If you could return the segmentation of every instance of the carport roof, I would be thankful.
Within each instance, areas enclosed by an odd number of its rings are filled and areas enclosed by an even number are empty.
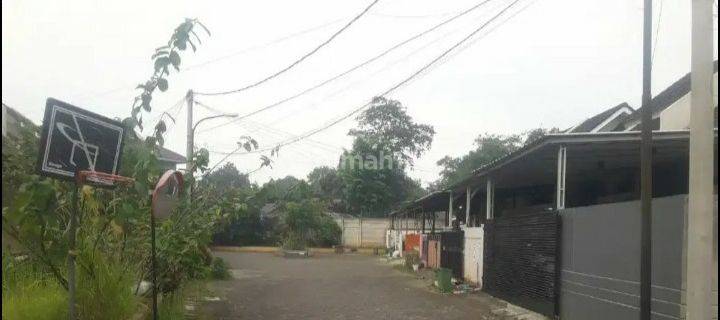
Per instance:
[[[519,179],[507,179],[498,183],[512,184],[527,183],[527,179],[541,179],[553,181],[557,154],[557,145],[573,146],[580,151],[568,157],[568,161],[585,162],[601,160],[601,158],[610,159],[627,163],[637,158],[639,163],[639,153],[640,132],[636,131],[623,132],[550,134],[514,152],[474,170],[472,175],[445,190],[436,192],[413,201],[404,207],[390,214],[394,215],[415,208],[438,208],[444,205],[447,209],[449,193],[465,193],[467,187],[475,187],[484,188],[484,181],[490,176],[495,175],[504,168],[512,164],[527,164],[525,171],[534,173]],[[679,131],[659,131],[653,132],[653,145],[659,153],[657,158],[670,157],[682,157],[685,153],[677,152],[688,148],[689,130]],[[516,170],[506,170],[505,176],[518,176]],[[717,129],[715,129],[715,137],[717,140]]]
[[[421,208],[428,211],[439,211],[443,210],[448,207],[449,199],[448,200],[449,190],[443,190],[441,191],[436,191],[417,199],[394,211],[389,214],[390,216],[394,216],[399,214],[408,212],[409,209],[416,209]]]

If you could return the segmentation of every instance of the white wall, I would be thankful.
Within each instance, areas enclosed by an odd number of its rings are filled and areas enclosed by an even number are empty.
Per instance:
[[[687,94],[663,111],[660,115],[660,130],[666,131],[669,130],[684,130],[689,129],[690,117],[691,94]],[[712,90],[713,90],[713,97],[714,105],[717,106],[718,102],[718,94],[717,90],[718,86],[718,75],[716,72],[714,75]]]
[[[484,228],[482,227],[465,228],[464,257],[464,276],[467,281],[481,285],[482,280],[483,268],[484,235]]]
[[[390,226],[390,221],[386,218],[363,218],[362,221],[358,218],[354,218],[346,219],[335,219],[336,223],[342,228],[342,245],[350,247],[379,247],[381,248],[386,246],[387,242],[386,238],[387,232]]]

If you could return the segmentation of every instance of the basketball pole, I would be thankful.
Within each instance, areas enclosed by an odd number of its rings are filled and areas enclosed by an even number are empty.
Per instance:
[[[76,320],[76,254],[76,241],[77,219],[77,213],[79,209],[79,191],[81,187],[81,182],[76,181],[72,197],[72,210],[70,211],[68,237],[68,255],[67,259],[68,277],[68,318],[71,320]]]
[[[158,320],[157,288],[157,284],[156,261],[156,246],[155,219],[155,215],[153,211],[152,204],[153,193],[151,190],[149,193],[149,197],[151,205],[150,214],[151,243],[151,261],[152,293],[152,304],[153,320]]]

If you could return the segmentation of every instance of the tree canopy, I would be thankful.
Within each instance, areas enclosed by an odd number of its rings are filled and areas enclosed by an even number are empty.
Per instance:
[[[209,185],[215,187],[217,191],[222,192],[231,189],[238,188],[242,189],[245,188],[249,188],[251,184],[248,178],[247,174],[241,174],[232,162],[228,162],[220,168],[210,173],[202,180],[203,184]]]
[[[460,157],[445,156],[436,163],[442,168],[439,179],[430,185],[430,189],[437,190],[445,188],[454,184],[471,175],[474,170],[490,163],[517,150],[523,146],[534,142],[546,135],[552,133],[556,133],[560,130],[556,128],[549,129],[537,128],[521,134],[502,135],[485,133],[478,136],[474,141],[475,149]]]
[[[379,146],[383,150],[391,153],[403,164],[413,165],[413,158],[417,158],[430,148],[435,132],[433,127],[429,125],[416,123],[407,113],[405,108],[399,101],[388,99],[384,97],[375,97],[371,106],[357,117],[359,125],[358,129],[351,129],[348,134],[358,139],[365,140],[365,143]]]
[[[343,187],[343,199],[348,211],[368,216],[383,216],[394,207],[407,200],[415,198],[424,192],[419,183],[407,176],[406,167],[413,165],[413,159],[419,157],[430,148],[435,131],[431,126],[414,122],[400,102],[382,97],[376,97],[372,106],[358,116],[359,128],[350,130],[349,135],[354,136],[353,147],[342,155],[338,171]]]

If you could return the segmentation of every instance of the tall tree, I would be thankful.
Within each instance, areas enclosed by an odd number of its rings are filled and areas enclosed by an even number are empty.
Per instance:
[[[251,185],[247,175],[240,173],[233,163],[229,162],[223,166],[207,175],[201,182],[205,185],[215,187],[220,193],[230,189],[239,188],[241,189],[250,187]]]
[[[343,199],[350,212],[367,216],[381,216],[404,201],[414,198],[423,192],[420,184],[407,176],[406,167],[413,165],[413,159],[421,156],[431,145],[435,130],[429,125],[415,123],[400,102],[376,96],[373,105],[358,117],[359,128],[350,130],[349,135],[355,137],[352,149],[344,153],[341,159],[338,172],[343,184]]]
[[[383,146],[384,151],[390,151],[404,164],[413,165],[413,158],[419,158],[424,152],[430,148],[435,132],[433,126],[415,123],[411,117],[407,114],[406,109],[399,101],[388,99],[384,97],[374,97],[372,106],[358,116],[359,128],[349,130],[349,134],[357,139],[363,139],[370,143]]]

